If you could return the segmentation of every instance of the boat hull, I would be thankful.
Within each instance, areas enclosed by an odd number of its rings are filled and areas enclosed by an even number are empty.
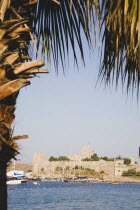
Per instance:
[[[26,182],[26,180],[9,180],[5,183],[8,185],[16,185],[25,184]]]
[[[120,184],[120,182],[112,182],[109,184]]]
[[[78,180],[74,179],[64,179],[64,182],[78,182],[82,183],[87,182],[87,180],[83,180],[77,179]]]

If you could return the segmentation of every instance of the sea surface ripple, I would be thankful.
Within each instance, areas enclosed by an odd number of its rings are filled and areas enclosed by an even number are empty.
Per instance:
[[[115,185],[107,183],[77,183],[55,182],[49,182],[45,181],[43,182],[39,182],[39,185],[34,185],[32,181],[28,181],[25,185],[14,185],[8,186],[8,210],[134,210],[140,210],[140,184],[132,184],[124,183]]]

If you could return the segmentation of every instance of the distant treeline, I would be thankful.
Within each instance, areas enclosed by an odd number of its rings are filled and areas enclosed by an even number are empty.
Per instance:
[[[90,157],[92,158],[86,158],[81,160],[84,161],[97,161],[102,160],[109,161],[113,161],[117,159],[118,160],[124,160],[124,164],[127,165],[129,165],[131,162],[132,161],[128,158],[123,158],[120,156],[119,156],[115,158],[109,158],[106,156],[102,157],[98,157],[98,156],[95,152],[95,154]],[[58,158],[51,156],[49,159],[49,161],[70,161],[70,159],[68,157],[64,156],[59,156]]]
[[[49,159],[49,161],[70,161],[70,159],[65,156],[59,156],[58,158],[51,156]]]
[[[81,160],[84,161],[97,161],[102,160],[109,161],[120,160],[124,160],[124,164],[127,165],[129,165],[131,162],[132,161],[128,158],[123,158],[120,156],[119,156],[115,158],[109,158],[106,156],[102,157],[98,157],[98,156],[95,152],[95,154],[90,157],[92,158],[86,158]]]

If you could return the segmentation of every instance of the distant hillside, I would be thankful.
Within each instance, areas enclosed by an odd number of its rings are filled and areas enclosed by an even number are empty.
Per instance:
[[[18,163],[16,163],[15,171],[16,170],[21,170],[25,172],[25,173],[29,171],[30,170],[32,170],[32,164]],[[8,167],[7,172],[8,172],[12,170],[14,170],[14,165],[12,162]]]

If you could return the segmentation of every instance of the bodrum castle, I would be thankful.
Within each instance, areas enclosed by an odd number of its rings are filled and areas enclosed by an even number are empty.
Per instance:
[[[134,158],[131,157],[127,158],[118,157],[114,158],[103,157],[99,158],[96,153],[92,150],[90,146],[86,146],[82,147],[81,154],[76,154],[67,156],[61,156],[57,158],[51,156],[47,161],[45,158],[45,154],[43,153],[34,153],[33,158],[33,168],[32,175],[35,177],[42,177],[40,176],[49,177],[54,177],[54,173],[57,177],[64,175],[64,172],[69,170],[70,171],[77,169],[82,169],[82,170],[86,169],[100,173],[104,173],[109,176],[112,177],[116,176],[120,176],[125,172],[129,170],[134,170],[139,173],[140,169],[140,165],[136,163]]]

